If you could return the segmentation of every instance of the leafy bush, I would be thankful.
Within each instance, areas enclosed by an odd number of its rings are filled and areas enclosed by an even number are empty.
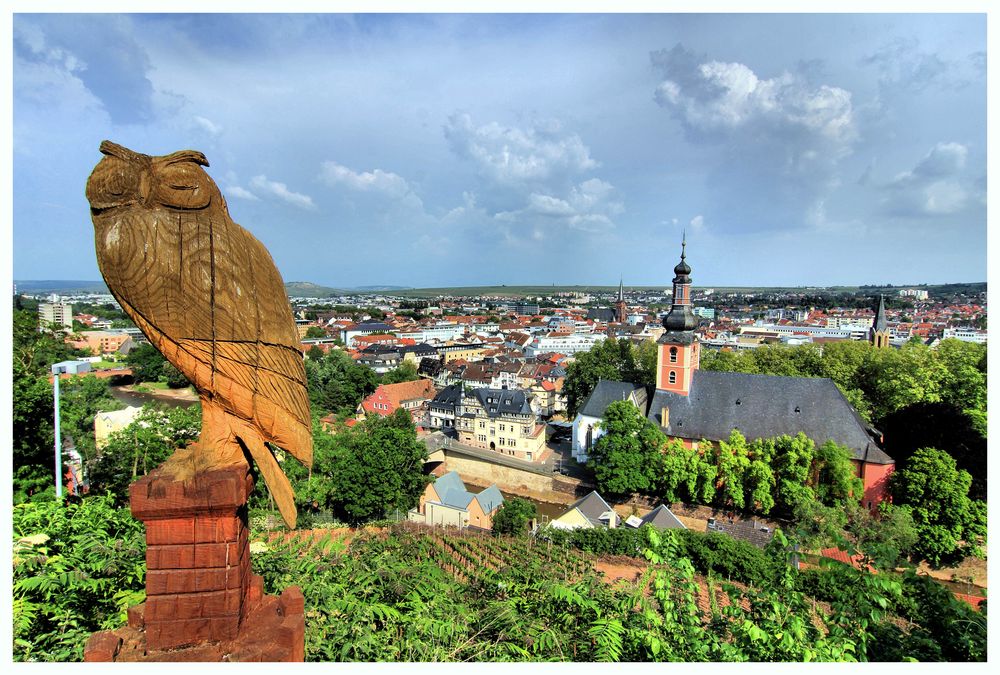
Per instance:
[[[679,555],[689,558],[697,571],[702,574],[712,574],[755,586],[763,586],[771,584],[786,565],[783,559],[770,556],[764,551],[751,544],[717,532],[699,532],[691,530],[670,530],[669,532],[678,539]]]
[[[93,631],[118,628],[126,622],[126,608],[143,601],[145,590],[145,540],[143,525],[132,518],[127,509],[115,509],[111,497],[90,497],[79,503],[45,502],[19,504],[13,507],[14,558],[13,563],[13,655],[15,661],[57,661],[82,660],[85,643]]]
[[[566,530],[547,528],[542,537],[557,546],[571,546],[577,549],[596,555],[621,555],[641,557],[643,548],[646,543],[645,534],[636,529],[628,528],[597,528]]]
[[[493,532],[499,534],[509,534],[516,535],[526,533],[529,522],[536,516],[537,509],[534,503],[522,498],[515,497],[503,502],[501,506],[493,518],[492,527]]]

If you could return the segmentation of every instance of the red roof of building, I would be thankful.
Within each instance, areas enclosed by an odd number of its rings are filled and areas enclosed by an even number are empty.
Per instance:
[[[381,416],[388,416],[400,408],[403,402],[417,400],[421,401],[432,399],[437,393],[432,381],[427,379],[421,379],[415,381],[392,384],[379,385],[375,392],[363,400],[361,404],[362,409],[367,413],[377,414]]]

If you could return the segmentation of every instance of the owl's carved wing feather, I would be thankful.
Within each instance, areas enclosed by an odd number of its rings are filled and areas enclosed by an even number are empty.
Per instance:
[[[265,441],[274,442],[308,466],[312,460],[311,426],[304,367],[294,324],[287,303],[284,287],[268,251],[251,234],[228,218],[224,205],[212,205],[208,210],[189,213],[160,210],[125,227],[111,228],[106,236],[118,238],[113,246],[97,247],[100,267],[109,288],[129,315],[170,362],[180,369],[200,392],[258,430]]]

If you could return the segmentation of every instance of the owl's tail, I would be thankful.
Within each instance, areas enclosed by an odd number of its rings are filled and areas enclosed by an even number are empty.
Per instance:
[[[295,527],[297,516],[292,486],[279,465],[272,451],[268,448],[259,432],[245,423],[234,425],[234,432],[250,452],[258,467],[286,525],[291,529]]]

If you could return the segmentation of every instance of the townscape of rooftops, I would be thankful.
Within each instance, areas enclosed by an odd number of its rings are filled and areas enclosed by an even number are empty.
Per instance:
[[[828,289],[694,289],[684,241],[669,289],[627,289],[622,278],[615,290],[535,292],[530,294],[448,293],[417,299],[398,290],[347,294],[323,298],[290,297],[304,359],[321,359],[334,350],[381,376],[408,365],[416,379],[381,384],[358,404],[354,415],[344,421],[349,428],[369,416],[386,416],[405,409],[431,449],[441,445],[481,453],[486,460],[558,467],[585,463],[600,434],[606,409],[613,401],[628,400],[670,437],[695,450],[701,441],[720,442],[735,428],[754,439],[802,432],[819,444],[830,438],[848,448],[864,485],[863,503],[872,510],[886,497],[886,478],[895,461],[884,452],[881,432],[865,423],[831,380],[705,371],[699,368],[702,350],[751,350],[771,344],[823,346],[836,341],[865,340],[876,348],[894,349],[916,339],[934,349],[943,338],[986,343],[986,284],[864,288],[835,291]],[[48,295],[39,304],[40,325],[60,328],[74,347],[89,350],[97,362],[116,361],[145,340],[139,329],[122,321],[73,311],[73,303],[114,311],[113,297],[91,291],[68,296]],[[602,379],[572,411],[565,388],[570,363],[608,338],[656,345],[655,386]],[[337,416],[331,414],[322,419],[328,430],[335,431]],[[486,524],[498,502],[478,515]],[[419,508],[413,518],[438,518]],[[568,454],[559,446],[569,440]]]

